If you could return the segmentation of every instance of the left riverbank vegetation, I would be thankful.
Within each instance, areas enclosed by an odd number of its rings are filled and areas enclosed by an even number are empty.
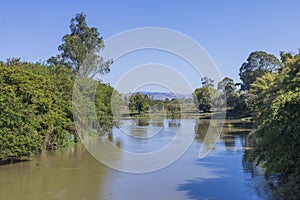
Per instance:
[[[84,76],[99,74],[103,75],[108,73],[113,60],[105,60],[98,55],[104,47],[103,40],[96,27],[89,27],[86,22],[86,17],[83,13],[79,13],[70,22],[70,33],[63,36],[62,43],[58,48],[60,54],[50,57],[45,63],[33,63],[22,61],[18,58],[10,58],[0,63],[0,162],[4,163],[16,161],[42,151],[64,147],[71,143],[80,141],[74,123],[72,111],[72,95],[75,79],[78,74]],[[228,76],[216,84],[208,77],[203,77],[201,87],[196,89],[193,94],[193,101],[185,103],[192,104],[201,112],[212,112],[214,108],[227,108],[227,117],[245,118],[252,119],[256,127],[250,136],[254,138],[254,148],[246,155],[254,162],[261,165],[265,170],[266,178],[276,177],[277,183],[274,199],[300,199],[300,113],[300,52],[295,53],[280,52],[280,58],[262,51],[255,51],[250,54],[239,70],[240,83],[236,83]],[[152,111],[159,112],[165,111],[167,115],[182,114],[182,100],[176,99],[154,100],[147,96],[137,93],[127,98],[129,111],[134,115],[151,114]],[[104,131],[110,129],[113,125],[113,118],[111,102],[111,96],[115,92],[113,87],[103,83],[98,78],[95,99],[95,104],[97,119]],[[82,68],[87,60],[89,64],[89,68]]]
[[[86,75],[91,72],[97,73],[102,75],[108,73],[111,60],[104,61],[98,54],[104,47],[103,40],[96,28],[87,26],[86,17],[83,13],[79,13],[71,20],[70,27],[70,33],[63,36],[62,43],[58,48],[60,54],[52,57],[43,63],[32,63],[23,61],[19,58],[9,58],[5,61],[0,61],[0,163],[9,163],[17,161],[42,151],[64,147],[71,143],[80,141],[73,122],[72,107],[72,96],[74,81],[77,74]],[[112,87],[98,80],[95,98],[95,104],[98,121],[101,127],[111,128],[113,124],[113,119],[111,109],[111,94],[115,91]],[[87,59],[90,63],[89,71],[82,67]]]

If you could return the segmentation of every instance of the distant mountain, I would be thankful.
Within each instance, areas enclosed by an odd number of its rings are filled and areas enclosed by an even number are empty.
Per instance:
[[[192,95],[190,94],[178,94],[163,92],[148,92],[140,91],[142,92],[138,92],[139,93],[143,95],[147,95],[150,99],[157,100],[165,100],[167,98],[170,100],[174,98],[177,99],[187,99],[192,98]],[[136,91],[136,93],[129,93],[125,96],[131,96],[137,93]]]

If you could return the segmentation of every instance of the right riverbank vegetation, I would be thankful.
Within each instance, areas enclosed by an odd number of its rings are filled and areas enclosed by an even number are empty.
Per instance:
[[[228,117],[253,119],[256,128],[251,134],[255,142],[253,150],[247,155],[254,163],[263,167],[267,179],[275,176],[278,181],[274,196],[277,199],[300,199],[300,86],[300,52],[295,53],[280,52],[280,58],[262,51],[256,51],[251,53],[240,68],[239,74],[241,82],[236,84],[231,78],[227,77],[215,85],[213,80],[203,76],[201,87],[196,89],[193,94],[193,99],[174,99],[155,100],[148,96],[136,93],[124,98],[130,111],[130,115],[140,116],[158,112],[172,117],[176,117],[189,112],[199,118],[199,113],[214,113],[213,107],[226,107]],[[85,15],[81,13],[71,20],[70,27],[70,33],[63,36],[62,43],[58,48],[60,54],[51,57],[43,63],[33,63],[22,61],[18,58],[9,58],[5,61],[0,62],[0,158],[2,164],[14,162],[31,156],[42,151],[64,147],[75,142],[79,142],[72,113],[72,97],[74,81],[77,73],[83,75],[92,71],[102,75],[109,73],[109,67],[113,60],[104,60],[96,52],[100,52],[104,47],[103,40],[97,29],[88,27]],[[97,80],[97,88],[95,96],[95,104],[97,119],[103,131],[111,129],[114,123],[111,100],[114,88]],[[81,68],[87,59],[94,68]],[[189,105],[183,113],[181,104]]]

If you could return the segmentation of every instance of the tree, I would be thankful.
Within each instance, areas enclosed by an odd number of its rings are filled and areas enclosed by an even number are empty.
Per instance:
[[[213,105],[216,95],[217,92],[216,89],[208,87],[202,87],[196,89],[193,94],[196,104],[197,108],[205,112],[209,112],[213,106]]]
[[[168,114],[173,114],[171,115],[180,114],[181,109],[181,105],[179,100],[174,98],[172,99],[170,100],[172,101],[165,101],[164,107],[166,110]]]
[[[214,86],[213,82],[215,81],[206,76],[205,75],[202,79],[201,77],[201,81],[202,87],[209,87],[213,88]]]
[[[78,72],[82,75],[88,75],[92,72],[94,77],[97,73],[104,74],[109,72],[109,65],[113,62],[110,60],[105,60],[99,56],[99,52],[104,48],[103,40],[98,31],[95,27],[89,28],[86,22],[86,16],[82,13],[80,13],[75,16],[76,17],[71,19],[70,25],[70,29],[71,33],[64,36],[62,40],[63,42],[58,48],[61,54],[55,57],[51,57],[48,61],[48,63],[53,64],[61,64],[63,63]]]
[[[120,114],[116,112],[120,112],[121,106],[120,107],[121,101],[121,99],[120,94],[113,90],[115,89],[108,84],[98,83],[98,84],[95,95],[95,102],[96,112],[98,120],[101,130],[106,131],[112,128],[113,122],[113,117],[118,117],[116,116]],[[115,109],[113,114],[113,109]],[[114,108],[111,107],[113,106]]]
[[[271,89],[272,87],[274,90],[273,84],[276,82],[274,82],[277,75],[271,73],[267,73],[263,76],[258,78],[257,79],[252,85],[251,89],[250,89],[246,99],[245,100],[247,106],[251,111],[253,116],[255,116],[257,120],[258,120],[263,113],[265,115],[270,109],[271,104],[272,106],[272,102],[276,96],[276,92]]]
[[[193,92],[194,100],[195,104],[198,109],[203,111],[205,112],[209,112],[213,106],[215,100],[218,95],[217,96],[217,91],[214,87],[213,89],[213,80],[208,78],[209,77],[205,77],[201,79],[202,85],[202,87],[200,88],[195,89],[194,94]]]
[[[247,117],[251,116],[251,113],[246,102],[246,101],[248,98],[249,94],[242,92],[244,91],[238,90],[236,94],[236,98],[234,98],[233,107],[233,112],[234,116],[242,118],[243,117]]]
[[[17,66],[21,65],[21,61],[20,60],[22,59],[13,57],[12,58],[8,58],[6,61],[6,66]]]
[[[283,54],[284,67],[275,74],[268,73],[258,79],[251,85],[250,94],[250,98],[247,99],[247,103],[250,104],[249,108],[257,114],[255,116],[257,127],[254,135],[256,139],[256,144],[252,155],[256,158],[258,163],[263,163],[266,170],[265,173],[267,177],[273,174],[279,174],[279,186],[276,191],[277,199],[300,199],[300,153],[299,149],[300,143],[300,117],[299,113],[300,107],[300,53],[294,56]]]
[[[19,62],[16,66],[9,66],[4,63],[0,67],[0,149],[0,162],[5,162],[10,160],[14,161],[44,150],[55,149],[66,146],[71,142],[76,141],[78,134],[73,123],[73,117],[72,98],[75,73],[71,69],[58,65],[47,66],[23,62]],[[96,112],[101,129],[100,131],[112,127],[112,116],[111,99],[113,88],[108,85],[99,83],[99,81],[93,80],[98,86],[94,97],[94,101],[89,102],[96,107]],[[118,94],[114,97],[114,101],[118,101]],[[83,104],[84,108],[91,105]]]
[[[226,99],[227,106],[232,107],[234,106],[237,96],[236,93],[236,87],[233,80],[231,78],[225,77],[223,80],[218,83],[218,90],[222,91],[221,92],[221,97],[222,99]]]
[[[24,156],[28,156],[41,150],[52,149],[65,146],[71,140],[72,136],[71,130],[72,126],[71,120],[68,111],[68,105],[62,97],[64,96],[55,84],[56,79],[51,72],[53,70],[36,64],[32,65],[25,63],[20,63],[19,66],[0,67],[0,90],[1,90],[0,105],[1,110],[0,117],[0,160],[18,159]]]
[[[149,107],[147,103],[148,99],[149,98],[144,98],[146,97],[140,94],[141,93],[136,93],[136,94],[131,96],[129,102],[129,109],[132,111],[137,110],[139,114],[143,111],[146,111],[148,108]]]
[[[109,69],[110,60],[105,61],[99,55],[99,51],[103,49],[104,45],[96,28],[89,28],[85,21],[85,16],[81,13],[71,20],[71,34],[64,35],[63,44],[59,46],[61,54],[48,60],[48,66],[37,63],[21,62],[19,58],[9,58],[6,62],[0,61],[0,162],[19,160],[24,156],[29,156],[40,151],[59,148],[65,146],[71,142],[77,141],[78,133],[75,128],[73,110],[80,105],[84,110],[87,106],[96,107],[96,118],[94,115],[82,116],[92,120],[93,123],[97,118],[101,128],[112,128],[112,107],[111,109],[113,88],[96,80],[91,79],[90,74],[107,73]],[[81,79],[92,81],[96,86],[96,94],[92,95],[87,97],[89,101],[80,101],[88,104],[76,105],[72,104],[73,91],[80,92],[83,97],[85,92],[90,95],[92,88],[78,88],[74,87],[74,80],[77,72],[85,77]],[[114,105],[120,105],[119,93],[115,92]]]
[[[231,78],[225,77],[223,80],[218,83],[218,90],[222,90],[223,93],[227,95],[225,96],[229,96],[233,94],[234,94],[235,90],[236,92],[236,87],[233,80]]]
[[[247,62],[243,63],[240,69],[240,71],[239,76],[243,83],[242,86],[242,90],[249,90],[251,86],[251,85],[257,78],[262,76],[266,73],[270,73],[274,72],[278,69],[281,68],[282,64],[275,56],[262,51],[255,51],[257,52],[252,52],[247,59]]]

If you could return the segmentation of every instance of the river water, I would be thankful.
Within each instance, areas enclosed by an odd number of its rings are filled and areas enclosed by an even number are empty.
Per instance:
[[[114,127],[111,134],[105,137],[111,142],[125,150],[140,153],[159,149],[171,141],[179,127],[183,126],[193,132],[195,139],[183,155],[170,165],[162,169],[153,172],[136,174],[121,172],[106,166],[93,157],[82,144],[77,144],[67,148],[43,153],[26,162],[0,166],[0,199],[7,200],[23,199],[28,200],[56,199],[71,200],[79,199],[86,200],[140,200],[152,200],[217,199],[270,199],[271,189],[264,179],[261,170],[254,167],[243,159],[246,150],[252,147],[248,139],[248,134],[251,130],[250,124],[236,120],[226,120],[220,137],[207,156],[199,159],[199,150],[203,144],[210,121],[193,119],[179,120],[164,119],[160,120],[137,120],[124,120],[120,128]],[[157,133],[150,142],[147,138],[153,131]],[[129,158],[120,156],[116,159],[121,160]],[[131,137],[137,136],[142,138]]]

